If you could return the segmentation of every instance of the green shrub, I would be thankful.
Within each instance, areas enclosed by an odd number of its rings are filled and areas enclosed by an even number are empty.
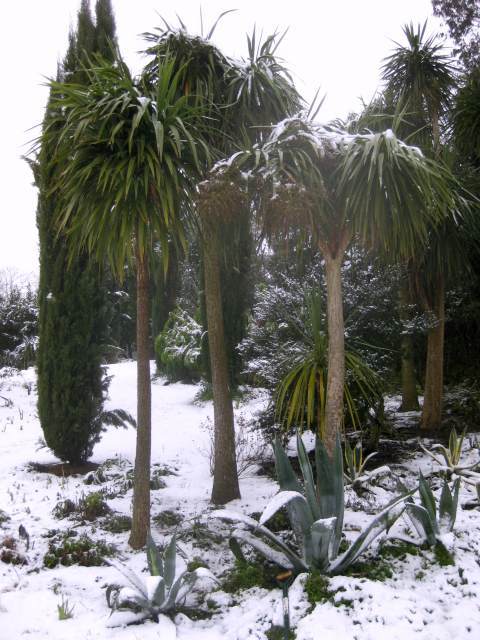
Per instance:
[[[67,517],[72,516],[79,520],[94,521],[99,517],[107,515],[111,513],[111,508],[105,503],[103,492],[94,492],[82,496],[77,502],[67,499],[59,502],[55,507],[53,511],[54,518],[63,519]]]
[[[101,566],[106,564],[104,560],[105,557],[112,556],[115,552],[115,547],[102,541],[94,541],[85,534],[77,538],[75,532],[67,532],[56,536],[50,540],[47,553],[44,555],[43,563],[46,568],[54,568],[59,565],[66,566],[76,565],[85,566]]]
[[[199,379],[201,367],[201,344],[203,332],[202,327],[184,310],[178,308],[171,312],[163,330],[157,337],[155,341],[155,349],[157,369],[158,373],[165,375],[171,381],[190,381]]]
[[[175,527],[179,525],[182,521],[182,516],[178,513],[174,511],[170,510],[166,510],[161,512],[153,517],[153,522],[160,527]]]
[[[130,516],[124,515],[114,515],[107,518],[103,521],[101,525],[102,529],[111,533],[122,533],[131,530],[132,519]]]
[[[6,564],[17,565],[23,565],[28,563],[24,555],[20,553],[17,549],[17,541],[11,536],[7,536],[0,541],[0,561]]]

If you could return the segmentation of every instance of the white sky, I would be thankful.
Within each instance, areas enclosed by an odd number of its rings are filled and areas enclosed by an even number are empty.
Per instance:
[[[242,7],[235,13],[225,16],[218,26],[213,40],[228,56],[246,54],[246,32],[250,32],[254,24],[265,33],[290,28],[278,52],[286,60],[300,91],[310,101],[318,88],[327,96],[319,118],[325,121],[359,109],[359,97],[371,98],[378,86],[381,61],[393,47],[392,41],[403,41],[401,26],[411,21],[415,24],[429,18],[429,32],[438,31],[439,22],[432,18],[431,0],[298,0],[286,2],[282,0],[204,0],[203,5],[204,24],[209,27],[220,12],[231,8]],[[36,195],[29,168],[20,157],[28,150],[28,143],[37,133],[27,130],[42,121],[47,94],[43,78],[55,76],[57,62],[65,53],[69,26],[75,23],[80,0],[24,0],[4,3],[0,28],[0,54],[2,93],[0,104],[1,139],[0,162],[0,269],[11,268],[34,275],[38,272],[38,241],[35,221]],[[113,0],[120,46],[127,62],[138,69],[141,63],[135,53],[144,46],[139,34],[160,24],[159,12],[170,22],[175,22],[177,12],[192,31],[199,30],[199,2],[188,0]]]

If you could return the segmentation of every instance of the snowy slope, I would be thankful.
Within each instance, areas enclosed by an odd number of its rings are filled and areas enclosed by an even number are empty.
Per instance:
[[[100,487],[84,484],[82,477],[61,478],[29,469],[29,462],[47,463],[56,461],[46,449],[37,449],[42,434],[36,414],[35,373],[31,369],[18,376],[0,378],[0,396],[10,399],[9,407],[0,397],[0,509],[11,518],[0,525],[0,539],[13,535],[18,541],[18,549],[29,561],[23,566],[0,563],[0,640],[30,640],[159,639],[225,640],[266,639],[265,631],[282,620],[280,591],[255,588],[233,596],[218,590],[210,596],[219,605],[211,619],[193,620],[180,613],[173,624],[167,620],[135,626],[118,627],[120,613],[111,616],[105,601],[105,586],[111,583],[124,583],[116,570],[109,566],[44,568],[42,559],[48,548],[47,531],[71,529],[114,544],[124,562],[140,574],[146,565],[144,552],[131,552],[127,546],[128,533],[107,533],[96,522],[83,524],[67,519],[57,520],[51,512],[57,503],[68,498],[76,500]],[[455,554],[456,566],[441,567],[434,561],[432,551],[392,561],[394,575],[383,582],[352,576],[331,578],[330,588],[337,592],[332,602],[310,607],[303,591],[304,576],[299,576],[291,590],[291,613],[298,640],[371,640],[420,638],[426,640],[474,639],[480,637],[480,544],[479,540],[480,510],[459,510],[457,528],[446,542]],[[200,556],[217,576],[233,564],[227,545],[217,536],[207,549],[188,534],[212,508],[209,502],[211,483],[207,455],[210,435],[204,425],[213,414],[211,403],[193,404],[196,386],[178,384],[164,385],[161,379],[153,381],[152,463],[172,470],[176,475],[164,475],[165,487],[152,492],[153,535],[160,544],[172,533],[175,527],[155,524],[155,516],[166,510],[182,515],[180,547],[188,558]],[[241,480],[242,500],[232,502],[228,508],[250,514],[261,511],[278,489],[274,481],[251,473]],[[135,414],[135,362],[112,365],[109,408],[123,408]],[[133,460],[135,431],[111,428],[96,447],[91,461],[102,464],[106,459]],[[371,518],[362,511],[347,511],[346,528],[350,537]],[[109,507],[118,514],[130,514],[131,490],[108,500]],[[433,470],[432,461],[417,456],[404,467],[404,474],[422,468],[426,475]],[[260,394],[235,411],[247,417],[262,405],[264,397]],[[62,600],[74,607],[72,619],[59,621],[57,609]],[[23,525],[31,537],[28,552],[18,537],[18,526]],[[460,504],[473,499],[472,490],[462,488]],[[379,489],[375,497],[383,503],[392,497]]]

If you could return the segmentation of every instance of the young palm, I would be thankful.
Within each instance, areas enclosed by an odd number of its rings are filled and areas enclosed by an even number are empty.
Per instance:
[[[392,55],[387,58],[383,67],[383,78],[386,83],[386,89],[397,109],[405,112],[405,119],[410,123],[402,125],[407,135],[427,153],[439,159],[442,153],[441,123],[450,108],[455,84],[455,70],[450,58],[444,52],[442,45],[435,36],[425,37],[426,23],[421,27],[405,26],[406,45],[398,45]],[[428,332],[428,336],[422,428],[429,429],[440,426],[443,389],[443,365],[445,306],[445,276],[450,267],[451,261],[448,256],[452,251],[444,253],[444,260],[439,260],[439,247],[446,249],[449,239],[453,241],[458,233],[454,218],[446,226],[431,232],[432,242],[425,251],[433,253],[433,257],[413,261],[413,270],[418,275],[427,264],[437,269],[430,279],[430,289],[421,293],[426,310],[435,320]],[[441,229],[448,229],[448,234],[441,237]]]
[[[194,107],[177,91],[183,80],[183,70],[176,71],[171,60],[166,58],[160,62],[157,81],[154,85],[148,73],[134,79],[120,57],[113,64],[99,59],[88,71],[89,82],[87,86],[51,83],[55,105],[65,121],[53,161],[64,167],[56,185],[61,204],[58,210],[58,226],[72,236],[71,246],[79,250],[86,248],[100,262],[107,258],[114,273],[121,279],[126,262],[135,265],[137,281],[137,431],[132,531],[129,542],[134,549],[143,546],[150,523],[151,393],[149,362],[149,255],[156,240],[162,242],[167,252],[169,233],[182,234],[179,213],[181,207],[188,210],[189,197],[194,187],[192,176],[199,167],[200,147],[194,141],[198,136],[199,107]],[[45,139],[50,135],[47,128]]]
[[[306,115],[281,121],[263,147],[255,154],[258,167],[267,187],[263,199],[263,214],[270,227],[283,229],[285,220],[309,228],[325,260],[327,292],[328,374],[325,414],[325,443],[329,454],[333,454],[337,434],[342,425],[344,405],[345,357],[341,272],[345,252],[354,236],[368,247],[381,247],[383,251],[408,258],[427,240],[429,228],[443,218],[443,206],[454,205],[447,174],[434,162],[423,156],[417,149],[405,145],[390,131],[367,135],[350,135],[343,131],[324,128],[316,124]]]

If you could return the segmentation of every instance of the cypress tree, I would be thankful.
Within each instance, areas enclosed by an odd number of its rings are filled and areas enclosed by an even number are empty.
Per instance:
[[[97,0],[95,7],[96,22],[95,37],[95,52],[99,54],[106,59],[113,61],[113,56],[112,45],[116,46],[116,29],[115,20],[110,0]]]
[[[61,460],[76,464],[84,462],[91,454],[95,443],[99,440],[102,427],[102,407],[108,384],[102,364],[106,332],[105,295],[98,268],[90,263],[86,253],[68,261],[68,237],[56,234],[55,219],[58,205],[50,191],[56,172],[63,168],[51,164],[52,150],[42,146],[34,173],[39,193],[37,213],[40,245],[39,319],[39,345],[37,357],[38,385],[38,412],[46,443]],[[81,65],[88,64],[88,57],[93,53],[99,36],[92,18],[88,0],[82,0],[78,16],[76,32],[70,32],[68,49],[57,78],[64,81],[86,82],[86,74]],[[61,128],[61,115],[53,113],[49,102],[45,111],[44,126]],[[108,35],[114,40],[114,31]]]

